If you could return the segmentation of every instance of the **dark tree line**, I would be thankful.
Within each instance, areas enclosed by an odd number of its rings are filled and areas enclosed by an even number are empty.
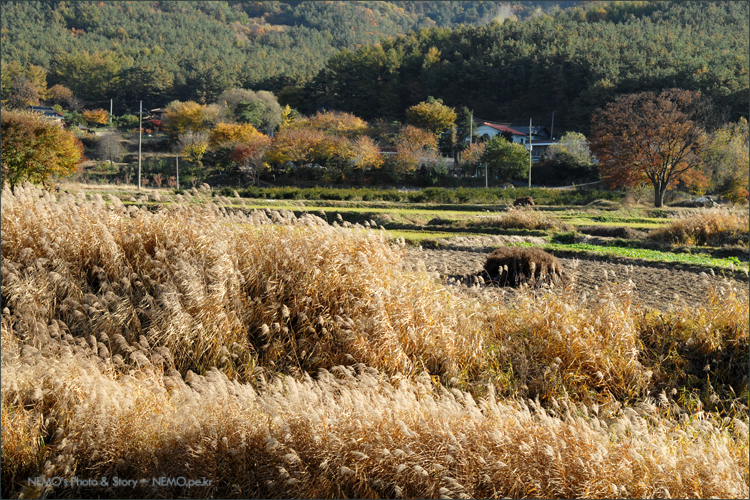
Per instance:
[[[712,98],[729,120],[736,120],[748,113],[748,5],[740,2],[633,2],[619,2],[608,5],[598,3],[588,9],[581,7],[520,22],[510,21],[485,25],[426,29],[354,51],[343,50],[330,59],[323,70],[304,88],[304,101],[310,107],[328,107],[353,112],[366,119],[386,116],[395,119],[403,119],[403,110],[431,95],[442,98],[448,106],[468,106],[484,119],[534,118],[539,123],[549,124],[552,110],[556,112],[556,125],[587,132],[592,111],[622,94],[676,87],[703,92]]]
[[[280,101],[308,114],[325,108],[353,112],[365,119],[403,120],[406,109],[432,95],[451,107],[472,109],[477,117],[502,120],[534,118],[535,122],[547,124],[555,110],[555,126],[587,132],[592,111],[622,94],[673,87],[705,92],[733,122],[748,111],[748,5],[744,2],[586,2],[460,2],[2,2],[2,85],[0,99],[7,102],[13,92],[44,97],[45,89],[31,87],[45,77],[47,90],[58,84],[69,89],[88,108],[106,107],[114,98],[116,115],[137,111],[140,99],[148,109],[176,100],[209,103],[227,89],[239,87],[276,92]],[[28,69],[25,79],[11,78],[19,67]]]
[[[140,99],[148,107],[162,106],[173,100],[210,102],[225,89],[236,87],[270,90],[277,93],[286,87],[299,87],[315,76],[338,50],[374,44],[384,37],[391,37],[438,23],[451,26],[464,22],[475,23],[492,16],[496,2],[301,2],[297,1],[247,2],[229,1],[181,2],[67,1],[33,2],[5,1],[0,3],[3,23],[0,33],[3,64],[33,65],[47,70],[48,88],[58,84],[70,89],[89,107],[107,106],[111,98],[117,102],[116,114],[136,111]],[[4,78],[0,99],[7,100],[14,83]],[[521,16],[525,10],[519,5],[517,11]]]

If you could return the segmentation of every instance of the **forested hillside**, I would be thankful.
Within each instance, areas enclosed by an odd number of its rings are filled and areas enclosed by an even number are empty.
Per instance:
[[[548,125],[554,110],[556,127],[588,131],[590,112],[623,93],[670,87],[704,91],[726,112],[725,119],[734,121],[748,113],[748,5],[744,2],[138,2],[58,2],[2,2],[2,100],[21,90],[45,98],[56,83],[70,89],[85,107],[106,107],[114,98],[116,115],[136,111],[140,99],[148,107],[162,106],[174,100],[210,103],[225,89],[240,87],[274,92],[281,102],[308,114],[320,109],[336,109],[351,112],[367,120],[378,118],[403,120],[405,109],[433,95],[452,107],[466,106],[481,118],[503,120],[534,118],[535,122]],[[30,84],[18,84],[19,74]]]
[[[59,2],[2,2],[2,62],[5,68],[14,61],[24,68],[34,65],[47,72],[47,87],[59,84],[68,87],[89,106],[102,106],[114,98],[123,109],[115,109],[116,114],[135,109],[138,100],[143,99],[147,106],[160,106],[173,99],[210,102],[224,90],[235,87],[270,90],[277,93],[290,84],[302,85],[318,73],[328,59],[341,49],[355,49],[416,29],[439,26],[450,27],[463,23],[479,24],[515,17],[520,19],[579,2],[519,2],[500,5],[489,1],[455,2],[297,2],[177,2],[173,1],[149,2]],[[2,98],[7,100],[17,69],[3,72]]]
[[[324,106],[354,112],[365,119],[387,116],[401,119],[403,110],[431,95],[442,98],[448,106],[468,106],[481,118],[503,120],[535,118],[536,123],[549,124],[554,110],[557,125],[587,132],[591,112],[620,94],[671,87],[702,91],[712,97],[727,119],[734,120],[748,113],[748,4],[744,2],[602,2],[560,12],[556,16],[543,15],[521,22],[509,21],[480,26],[462,26],[455,29],[432,28],[353,51],[342,50],[328,62],[325,69],[305,88],[300,104],[306,103],[308,109]]]

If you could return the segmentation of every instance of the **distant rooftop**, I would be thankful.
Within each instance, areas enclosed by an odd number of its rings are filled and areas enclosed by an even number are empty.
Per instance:
[[[32,112],[39,113],[43,115],[44,117],[54,119],[63,119],[63,115],[57,112],[50,107],[42,106],[29,106],[27,109]]]

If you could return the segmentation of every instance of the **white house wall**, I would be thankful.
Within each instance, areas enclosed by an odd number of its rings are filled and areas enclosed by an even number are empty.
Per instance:
[[[486,134],[490,139],[501,133],[500,131],[494,128],[483,125],[476,128],[476,134],[479,138]],[[526,139],[524,137],[513,135],[512,138],[512,142],[517,143],[525,144]],[[467,143],[469,140],[467,137]]]

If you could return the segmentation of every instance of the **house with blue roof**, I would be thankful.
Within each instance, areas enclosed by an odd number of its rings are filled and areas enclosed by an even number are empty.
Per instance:
[[[45,118],[51,120],[56,121],[62,124],[64,118],[63,115],[57,112],[50,107],[42,106],[30,106],[26,109],[32,112],[41,114]]]

